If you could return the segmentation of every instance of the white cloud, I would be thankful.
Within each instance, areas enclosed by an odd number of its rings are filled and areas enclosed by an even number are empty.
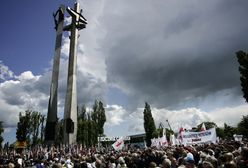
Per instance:
[[[8,66],[4,65],[0,59],[0,80],[4,80],[9,79],[14,77],[14,73],[10,70]]]
[[[113,126],[121,124],[123,121],[123,119],[126,113],[127,113],[123,107],[118,105],[107,105],[106,109],[105,110],[107,120],[106,123],[107,126]]]
[[[78,66],[78,70],[83,72],[88,73],[96,78],[98,78],[104,82],[106,81],[106,71],[105,56],[102,52],[102,49],[100,45],[100,41],[105,37],[106,32],[102,27],[102,26],[99,22],[99,18],[101,17],[103,10],[104,5],[104,1],[80,1],[81,7],[83,10],[83,16],[88,20],[88,24],[87,24],[85,29],[79,31],[80,35],[79,39],[78,40],[79,44],[78,53],[78,64],[81,66]]]
[[[27,71],[25,72],[24,72],[18,76],[16,76],[14,80],[8,80],[1,83],[0,84],[0,110],[1,110],[0,114],[1,118],[4,122],[4,126],[16,126],[16,125],[18,121],[19,112],[22,112],[28,109],[35,110],[37,110],[43,113],[44,113],[44,101],[47,107],[47,101],[48,97],[47,96],[45,91],[45,93],[40,90],[38,83],[42,81],[42,77],[33,75],[31,71]]]
[[[237,123],[241,121],[242,117],[247,115],[247,110],[248,106],[245,102],[245,104],[234,107],[225,107],[213,110],[209,114],[212,120],[218,125],[223,126],[224,122],[225,123],[232,126],[237,126]]]
[[[22,73],[18,76],[16,78],[20,80],[21,81],[28,81],[32,80],[37,81],[38,80],[40,76],[34,76],[32,72],[30,71],[26,71]]]
[[[63,36],[63,39],[61,49],[61,58],[64,59],[68,59],[69,57],[69,53],[70,41],[69,37],[67,37]]]
[[[188,129],[195,127],[199,124],[203,122],[207,122],[207,121],[216,123],[218,127],[223,127],[225,123],[232,126],[237,126],[237,123],[241,121],[242,116],[246,115],[246,110],[248,107],[248,105],[244,104],[239,106],[233,107],[216,109],[210,112],[206,112],[200,109],[192,107],[193,108],[187,108],[179,110],[169,110],[165,108],[152,108],[152,114],[156,125],[158,128],[160,121],[165,127],[170,128],[166,120],[168,120],[173,130],[177,132],[181,126]],[[114,127],[118,124],[120,128],[122,123],[129,123],[122,129],[127,130],[127,134],[131,134],[142,133],[144,132],[143,119],[143,112],[144,108],[138,108],[132,113],[128,115],[126,110],[122,107],[117,105],[113,105],[111,106],[107,106],[106,110],[107,118],[107,122],[109,119],[108,126],[109,128]]]
[[[84,10],[83,14],[89,22],[85,29],[81,30],[78,45],[77,65],[78,71],[77,81],[78,89],[78,103],[88,105],[96,99],[103,100],[105,96],[107,86],[113,86],[127,93],[127,106],[132,106],[132,113],[125,107],[118,105],[107,105],[106,109],[107,121],[107,127],[121,126],[131,132],[143,132],[143,108],[138,108],[145,100],[155,105],[152,110],[157,126],[161,121],[165,126],[167,118],[173,129],[177,130],[180,126],[190,127],[195,126],[203,121],[213,121],[220,125],[226,122],[231,125],[235,125],[247,109],[247,105],[240,105],[240,93],[236,91],[239,86],[239,81],[236,61],[230,56],[237,47],[247,46],[245,33],[247,26],[246,22],[242,22],[242,18],[245,18],[247,11],[242,4],[222,1],[218,2],[213,0],[204,2],[192,1],[188,2],[174,1],[146,1],[136,0],[131,3],[124,1],[110,1],[106,0],[90,1],[79,0]],[[6,66],[0,60],[0,79],[6,80],[0,84],[0,118],[4,120],[6,125],[15,126],[18,119],[18,113],[29,108],[40,111],[46,115],[52,68],[40,75],[33,75],[32,70],[24,72],[17,76]],[[59,116],[63,117],[63,108],[66,90],[69,47],[70,40],[67,33],[63,38],[62,54],[60,64],[58,109]],[[171,109],[176,108],[181,110],[167,110],[168,105]],[[231,107],[226,107],[230,103],[235,100]],[[66,22],[70,23],[70,18],[66,18]]]

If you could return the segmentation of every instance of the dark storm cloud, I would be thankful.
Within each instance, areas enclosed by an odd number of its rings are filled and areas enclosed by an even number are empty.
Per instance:
[[[131,102],[137,105],[142,104],[146,101],[150,101],[159,107],[174,107],[182,101],[187,101],[201,97],[205,97],[220,91],[229,89],[236,91],[231,93],[234,97],[242,95],[235,88],[239,87],[239,77],[238,66],[235,54],[236,51],[242,49],[247,50],[248,46],[248,34],[247,36],[248,24],[245,19],[248,14],[246,7],[248,2],[244,1],[234,2],[230,1],[189,1],[185,2],[179,1],[135,1],[131,3],[121,1],[111,4],[106,2],[104,10],[106,13],[100,20],[107,32],[105,38],[101,44],[102,48],[106,55],[107,75],[108,82],[118,86],[131,96]]]
[[[99,100],[103,100],[105,87],[106,87],[104,82],[99,79],[98,79],[91,75],[84,72],[78,70],[77,73],[77,94],[78,104],[81,105],[88,105],[94,103],[94,100],[99,99]],[[64,107],[64,103],[66,94],[67,80],[67,72],[68,62],[64,60],[62,61],[61,62],[61,67],[59,82],[59,99],[61,103],[60,104],[61,107]]]
[[[84,74],[84,73],[79,71],[78,73],[78,77],[80,76],[82,77],[78,79],[77,83],[77,87],[78,95],[77,94],[78,100],[78,104],[88,106],[93,104],[94,102],[94,100],[99,100],[103,101],[105,99],[104,96],[104,90],[106,90],[106,84],[101,80],[93,77],[88,74]]]

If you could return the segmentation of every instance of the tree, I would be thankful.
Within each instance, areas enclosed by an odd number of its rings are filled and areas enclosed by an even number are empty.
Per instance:
[[[26,109],[24,116],[20,111],[19,116],[19,121],[17,125],[16,137],[18,141],[22,142],[26,141],[30,141],[30,132],[31,132],[30,128],[31,124],[30,120],[31,116],[31,111],[27,110]]]
[[[96,143],[97,143],[97,140],[98,136],[103,134],[104,132],[104,125],[106,121],[105,108],[104,110],[103,103],[100,101],[98,101],[96,100],[94,105],[93,106],[92,118],[93,124],[92,122],[92,126],[94,129],[94,138],[93,142]]]
[[[41,124],[41,130],[40,139],[42,143],[44,140],[44,131],[45,131],[44,127],[45,115],[42,115],[40,120]]]
[[[23,115],[20,111],[19,116],[19,121],[17,125],[16,137],[18,141],[22,142],[25,141],[31,144],[32,146],[37,144],[38,143],[40,139],[39,138],[41,134],[43,127],[42,129],[42,124],[44,121],[44,115],[43,115],[39,112],[28,110],[27,109]]]
[[[78,116],[77,114],[78,118],[78,122],[80,120],[86,120],[87,116],[86,115],[86,108],[84,104],[81,108],[78,108]]]
[[[106,121],[105,108],[104,110],[103,104],[100,100],[99,102],[99,106],[98,113],[99,113],[98,118],[98,124],[97,122],[98,126],[98,136],[100,133],[100,135],[104,134],[104,125]]]
[[[223,139],[225,137],[224,128],[217,127],[216,130],[216,134],[218,137]]]
[[[248,101],[248,54],[243,51],[238,51],[237,53],[236,51],[236,55],[239,63],[240,64],[239,69],[241,76],[240,78],[242,90],[243,92],[243,96],[245,99],[247,103]]]
[[[86,107],[84,106],[82,106],[82,108],[78,110],[78,127],[77,138],[77,142],[83,144],[81,145],[87,146],[88,142],[88,123],[86,111]]]
[[[150,107],[150,106],[146,101],[144,110],[143,115],[144,113],[144,127],[146,135],[146,145],[149,147],[151,144],[151,139],[155,137],[157,137],[158,133],[157,134],[155,123],[153,118],[152,115]]]
[[[87,143],[87,147],[91,147],[93,145],[94,133],[93,123],[91,118],[91,114],[89,112],[88,114],[87,118],[88,116],[87,123],[87,132],[88,138]]]
[[[246,138],[248,138],[248,115],[244,116],[243,117],[239,123],[238,122],[237,129],[238,133],[241,134]]]
[[[2,145],[1,145],[4,139],[3,140],[2,134],[4,131],[3,125],[3,121],[0,121],[0,149],[2,149]]]
[[[224,124],[224,130],[225,138],[231,140],[229,139],[233,139],[233,135],[237,132],[237,129],[234,127],[230,126],[225,123]]]
[[[38,112],[34,111],[31,113],[31,117],[30,119],[31,125],[30,130],[32,137],[32,145],[36,145],[38,141],[38,137],[40,132],[41,116],[42,115]]]

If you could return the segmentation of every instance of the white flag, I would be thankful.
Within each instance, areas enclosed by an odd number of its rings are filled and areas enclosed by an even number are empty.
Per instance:
[[[121,137],[113,144],[112,145],[113,148],[118,151],[119,150],[121,150],[124,146],[124,141],[123,137]]]
[[[168,144],[167,140],[166,135],[163,135],[160,139],[160,145],[163,146],[168,146]]]
[[[204,123],[203,123],[200,130],[202,133],[202,131],[206,131],[206,128]]]
[[[170,143],[172,146],[177,145],[175,135],[174,134],[170,134]]]

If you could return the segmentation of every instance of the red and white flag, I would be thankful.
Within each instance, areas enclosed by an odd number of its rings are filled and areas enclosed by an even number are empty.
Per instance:
[[[182,133],[184,132],[184,128],[182,127],[180,127],[179,131],[178,138],[182,140]]]
[[[200,132],[205,131],[206,131],[206,128],[204,122],[201,127]]]
[[[160,139],[160,146],[168,146],[168,143],[165,135],[163,135]]]
[[[177,137],[180,144],[184,143],[183,142],[183,132],[185,131],[183,127],[180,127],[178,135],[178,137]]]
[[[112,145],[113,148],[118,151],[119,150],[121,150],[124,146],[124,141],[123,137],[121,137],[113,144]]]

